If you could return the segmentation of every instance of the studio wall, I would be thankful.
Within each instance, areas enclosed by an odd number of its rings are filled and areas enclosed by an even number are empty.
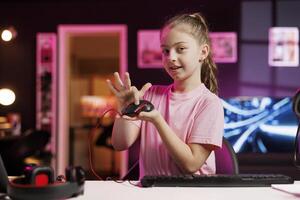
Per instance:
[[[223,1],[199,1],[193,0],[189,1],[179,0],[173,1],[169,0],[161,1],[156,0],[148,1],[140,1],[130,0],[124,1],[114,0],[62,1],[47,0],[42,2],[33,0],[25,2],[16,0],[2,2],[0,10],[0,28],[5,26],[12,25],[17,29],[18,34],[16,39],[10,43],[0,43],[0,87],[11,87],[15,92],[17,97],[15,103],[9,107],[1,107],[0,114],[4,114],[8,112],[21,112],[23,130],[35,127],[35,80],[36,32],[57,32],[58,24],[126,24],[128,28],[128,70],[131,75],[133,83],[139,88],[147,81],[157,84],[168,84],[172,81],[163,69],[140,69],[137,65],[137,31],[143,29],[159,29],[166,17],[185,11],[200,11],[205,15],[209,23],[210,30],[214,32],[224,32],[229,31],[238,33],[238,61],[234,63],[218,63],[219,93],[221,97],[229,97],[241,95],[252,96],[256,95],[265,96],[291,96],[294,90],[299,87],[300,67],[291,68],[269,67],[267,60],[268,30],[269,26],[300,26],[299,17],[300,2],[291,0],[285,1],[281,0],[273,1],[266,0],[254,1],[241,1],[237,0]]]
[[[60,24],[126,24],[128,27],[128,70],[132,77],[132,81],[137,87],[141,87],[146,80],[155,84],[169,84],[171,80],[163,69],[139,69],[137,66],[137,31],[141,29],[159,29],[165,18],[179,12],[190,11],[201,11],[207,18],[211,31],[231,31],[238,32],[240,21],[240,1],[235,0],[225,1],[200,1],[192,0],[188,1],[180,0],[173,1],[169,0],[161,1],[156,0],[148,1],[141,1],[129,0],[125,1],[113,0],[109,0],[96,1],[92,0],[84,1],[71,1],[65,0],[61,1],[47,0],[42,2],[33,0],[24,2],[16,0],[10,1],[2,1],[0,11],[0,27],[11,25],[15,27],[18,33],[16,40],[10,43],[0,43],[0,86],[12,88],[16,94],[16,101],[11,107],[1,107],[0,114],[4,114],[8,112],[17,112],[21,113],[23,130],[35,127],[35,86],[36,34],[39,32],[57,32],[57,26]],[[238,95],[238,89],[237,84],[239,72],[237,63],[219,64],[220,96],[231,96]]]

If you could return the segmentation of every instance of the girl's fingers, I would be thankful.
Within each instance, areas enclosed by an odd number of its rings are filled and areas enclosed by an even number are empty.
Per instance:
[[[140,98],[139,100],[140,97],[140,94],[138,90],[135,86],[132,86],[131,89],[132,92],[134,97],[134,102],[137,106],[139,103]]]
[[[122,102],[126,102],[130,103],[129,101],[135,100],[134,101],[134,102],[137,106],[140,102],[140,99],[145,93],[152,85],[151,83],[146,83],[139,91],[135,86],[131,86],[131,82],[130,77],[128,72],[125,73],[125,77],[124,81],[125,85],[123,83],[118,72],[115,72],[114,75],[115,82],[113,83],[109,80],[107,80],[108,85],[110,90],[112,91],[115,96],[119,98]]]
[[[124,90],[124,85],[120,77],[118,72],[116,72],[114,73],[115,83],[115,88],[120,91],[123,90]]]
[[[145,93],[152,85],[151,83],[146,83],[141,89],[139,92],[140,92],[140,96],[143,96]]]
[[[115,89],[115,88],[111,81],[109,79],[107,80],[106,81],[111,92],[116,96],[118,96],[118,92],[119,93],[117,89]]]
[[[122,118],[133,121],[135,121],[139,119],[136,117],[130,117],[126,115],[122,115]]]
[[[124,79],[126,89],[130,89],[131,85],[131,82],[130,77],[128,72],[126,72],[125,75],[125,81]]]

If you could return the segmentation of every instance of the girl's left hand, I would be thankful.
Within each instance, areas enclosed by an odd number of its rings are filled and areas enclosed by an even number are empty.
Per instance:
[[[125,115],[123,116],[122,117],[129,120],[143,120],[148,121],[154,123],[156,119],[157,120],[160,116],[160,112],[159,112],[155,109],[149,112],[140,112],[138,116],[134,117],[130,117]]]
[[[149,112],[140,112],[138,116],[137,117],[142,120],[149,121],[153,123],[155,123],[155,119],[156,121],[160,116],[160,112],[155,109]]]

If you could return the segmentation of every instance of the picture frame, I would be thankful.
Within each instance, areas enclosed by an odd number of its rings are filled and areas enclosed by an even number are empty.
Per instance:
[[[141,68],[163,68],[162,59],[162,57],[160,45],[160,31],[157,29],[153,30],[139,30],[137,34],[138,38],[138,48],[137,46],[138,52],[138,67]]]
[[[219,63],[233,63],[237,62],[237,36],[236,32],[211,32],[209,35],[211,42],[211,50],[214,62]]]
[[[296,27],[273,27],[269,29],[269,52],[268,61],[270,66],[281,67],[298,67],[299,65],[299,29]]]

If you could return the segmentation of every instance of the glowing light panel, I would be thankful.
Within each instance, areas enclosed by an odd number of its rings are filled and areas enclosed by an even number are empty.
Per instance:
[[[9,89],[5,88],[1,89],[0,90],[0,104],[7,106],[12,104],[15,100],[15,95],[13,91]]]

